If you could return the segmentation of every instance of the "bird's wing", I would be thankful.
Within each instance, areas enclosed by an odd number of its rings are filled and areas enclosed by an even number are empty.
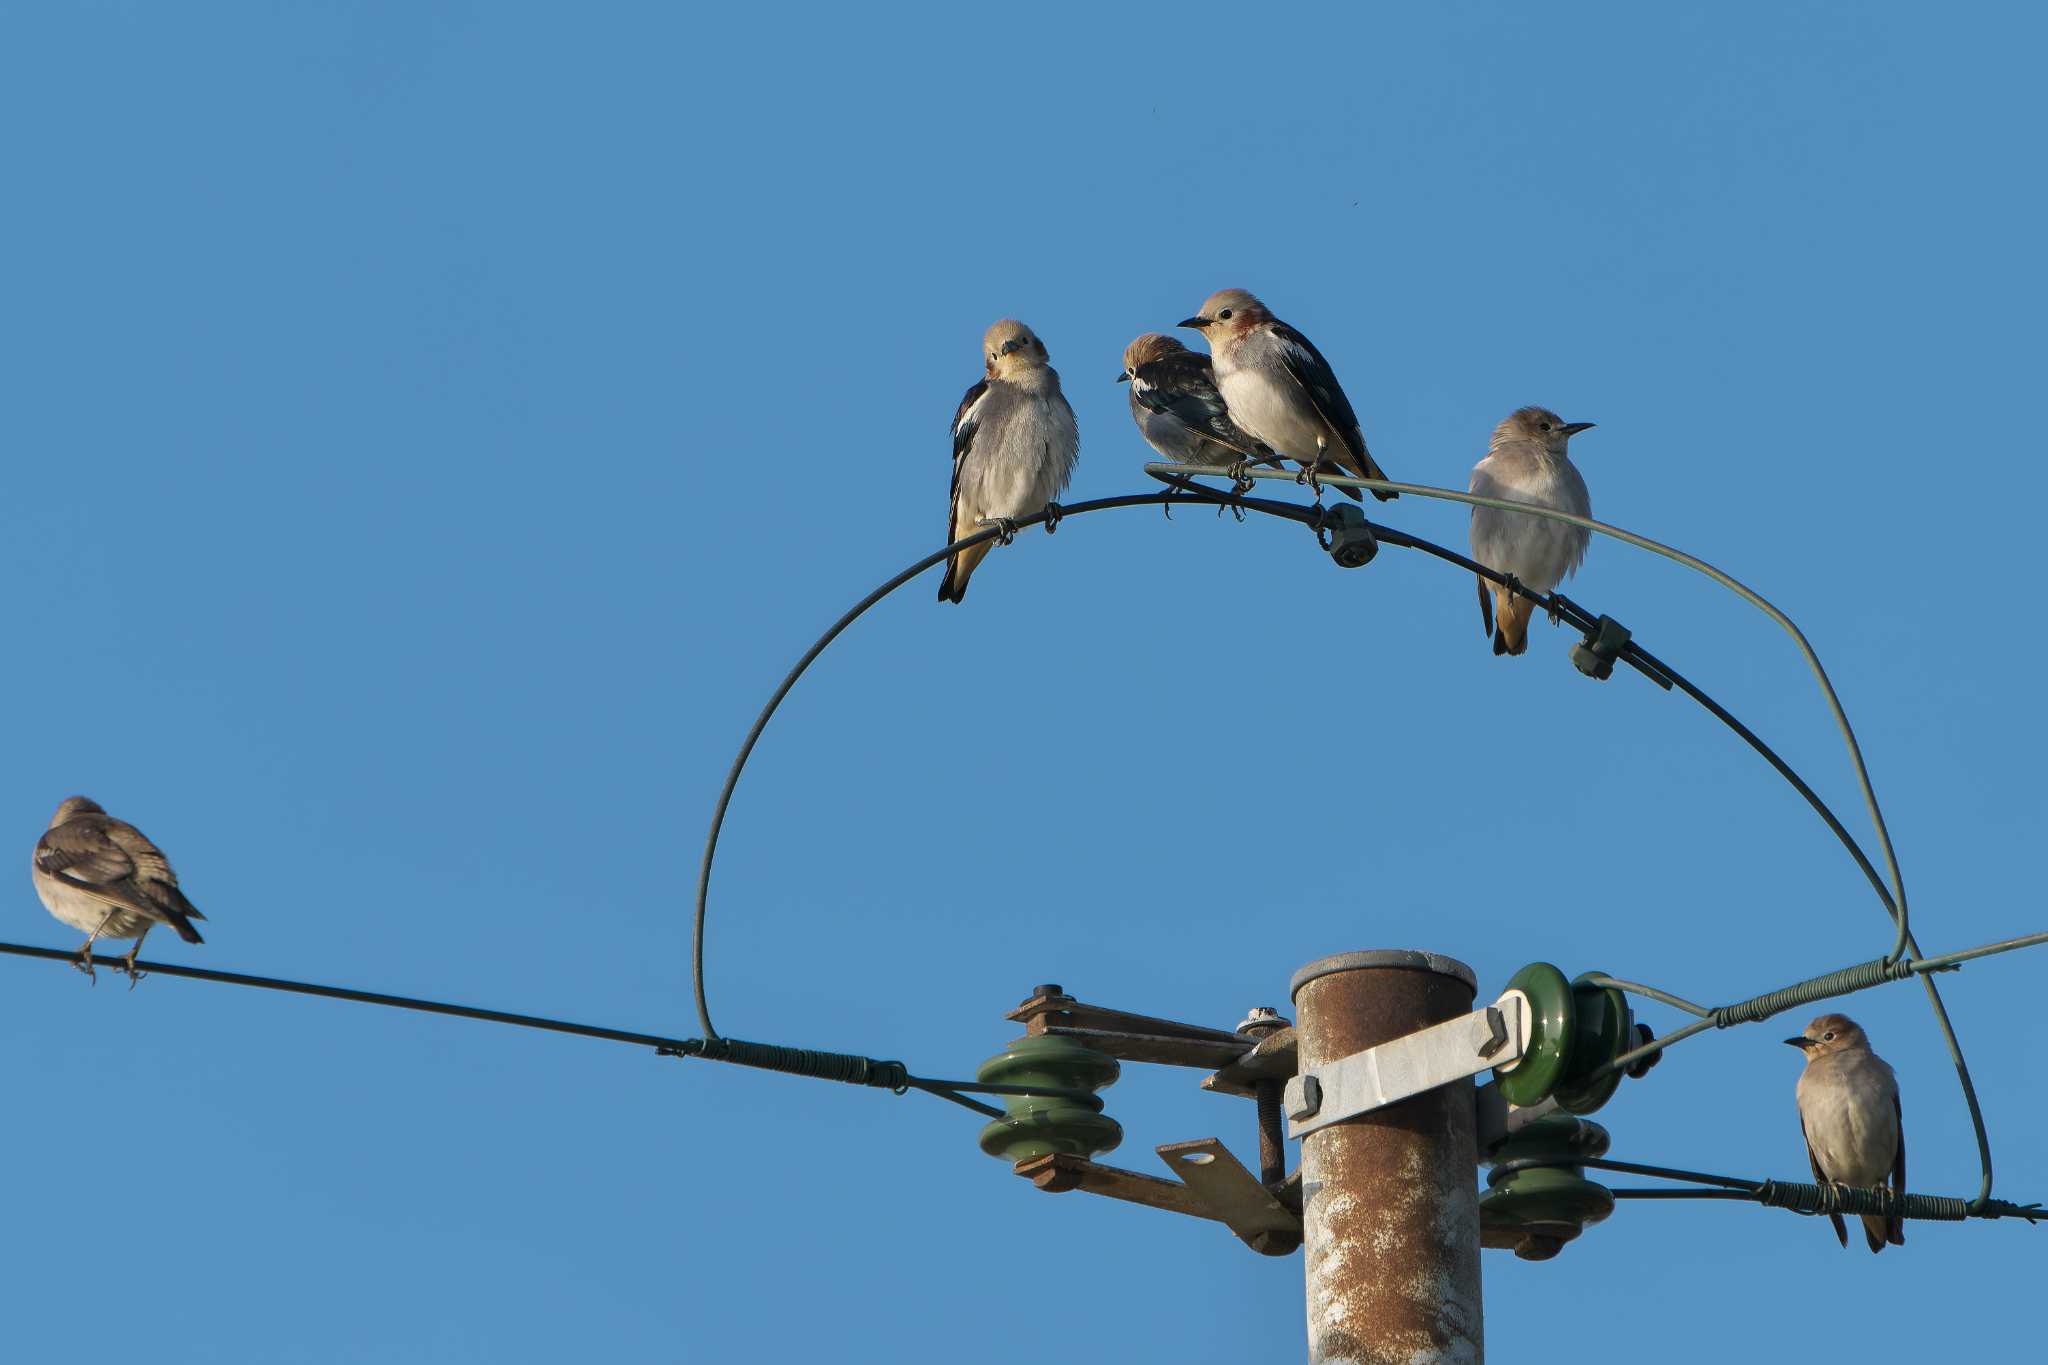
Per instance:
[[[1803,1111],[1801,1117],[1802,1136],[1805,1140],[1811,1169],[1817,1184],[1829,1184],[1829,1179],[1823,1170],[1809,1138],[1806,1134]],[[1842,1246],[1847,1247],[1847,1235],[1845,1223],[1840,1214],[1830,1213],[1828,1216]]]
[[[158,847],[137,829],[124,821],[109,819],[107,830],[108,839],[134,862],[134,879],[139,889],[160,907],[168,918],[176,918],[170,912],[193,918],[206,918],[183,893],[175,873]]]
[[[1137,368],[1132,391],[1149,411],[1172,417],[1196,433],[1253,460],[1273,460],[1272,449],[1245,432],[1230,419],[1224,402],[1215,385],[1211,360],[1197,352],[1174,353]]]
[[[1350,454],[1362,467],[1370,461],[1354,410],[1327,361],[1305,336],[1284,323],[1274,322],[1272,326],[1275,336],[1284,343],[1279,352],[1284,368],[1306,393],[1316,411],[1345,444]]]
[[[1895,1117],[1897,1125],[1897,1148],[1890,1179],[1892,1187],[1898,1194],[1904,1195],[1907,1189],[1905,1143],[1901,1101],[1895,1089],[1893,1097]],[[1902,1217],[1889,1220],[1888,1241],[1895,1245],[1904,1245]]]
[[[147,887],[138,882],[136,861],[109,836],[108,825],[119,822],[80,818],[48,830],[37,843],[34,861],[37,869],[68,886],[106,904],[140,913],[157,920],[164,914],[153,902]]]
[[[953,474],[949,492],[948,539],[954,539],[953,518],[957,502],[962,467],[980,424],[980,405],[988,390],[988,382],[984,379],[977,382],[966,391],[956,411],[952,426],[952,446]]]
[[[119,882],[132,877],[137,870],[134,861],[94,823],[73,819],[46,831],[36,845],[35,864],[40,870],[53,875],[64,875],[69,880],[87,885]]]

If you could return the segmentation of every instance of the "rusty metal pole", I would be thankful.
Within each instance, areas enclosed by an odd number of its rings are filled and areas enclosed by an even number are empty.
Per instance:
[[[1310,1133],[1301,1140],[1308,1340],[1310,1364],[1480,1365],[1483,1346],[1474,1106],[1470,1086],[1454,1084]],[[1340,954],[1306,965],[1292,979],[1301,1072],[1472,1011],[1476,981],[1470,968],[1448,957],[1403,949]]]

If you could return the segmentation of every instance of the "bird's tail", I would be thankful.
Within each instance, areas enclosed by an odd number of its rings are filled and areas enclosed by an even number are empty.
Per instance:
[[[188,943],[203,943],[203,938],[190,921],[206,918],[175,885],[162,888],[165,894],[156,899],[165,921]]]
[[[1361,477],[1382,480],[1386,480],[1390,477],[1380,468],[1368,450],[1363,455]],[[1400,496],[1396,491],[1372,489],[1373,498],[1383,501],[1395,500]]]
[[[1874,1254],[1880,1252],[1887,1243],[1894,1245],[1904,1245],[1903,1220],[1898,1218],[1889,1219],[1875,1215],[1863,1215],[1861,1219],[1869,1249]]]
[[[1498,628],[1492,641],[1495,655],[1519,656],[1526,652],[1528,630],[1535,604],[1528,599],[1503,589],[1498,592],[1495,607],[1498,619]]]
[[[1494,632],[1494,624],[1492,606],[1492,590],[1490,581],[1480,576],[1477,580],[1478,596],[1482,621],[1482,635],[1490,637]]]
[[[993,542],[986,541],[964,548],[951,557],[938,590],[938,601],[958,603],[963,601],[968,582],[979,563],[991,550]]]

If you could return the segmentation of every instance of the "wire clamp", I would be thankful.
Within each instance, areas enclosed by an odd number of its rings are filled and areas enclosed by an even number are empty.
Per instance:
[[[1627,647],[1631,638],[1631,632],[1611,617],[1602,615],[1583,640],[1572,647],[1571,660],[1581,673],[1597,680],[1605,680],[1611,677],[1615,662]]]

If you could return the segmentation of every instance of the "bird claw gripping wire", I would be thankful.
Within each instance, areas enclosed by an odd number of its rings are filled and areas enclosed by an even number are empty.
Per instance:
[[[1228,476],[1231,480],[1231,492],[1233,496],[1241,497],[1251,492],[1256,487],[1256,482],[1250,478],[1249,472],[1253,466],[1251,457],[1243,457],[1229,467]]]
[[[996,527],[998,533],[995,541],[996,545],[1006,547],[1012,545],[1019,529],[1015,520],[1008,517],[982,518],[982,525]]]
[[[1055,533],[1064,515],[1063,510],[1057,502],[1049,501],[1046,505],[1044,511],[1044,528],[1046,533],[1050,535]]]
[[[1303,466],[1296,480],[1298,485],[1304,484],[1312,490],[1317,504],[1321,505],[1324,489],[1318,473],[1317,464],[1311,463]]]

